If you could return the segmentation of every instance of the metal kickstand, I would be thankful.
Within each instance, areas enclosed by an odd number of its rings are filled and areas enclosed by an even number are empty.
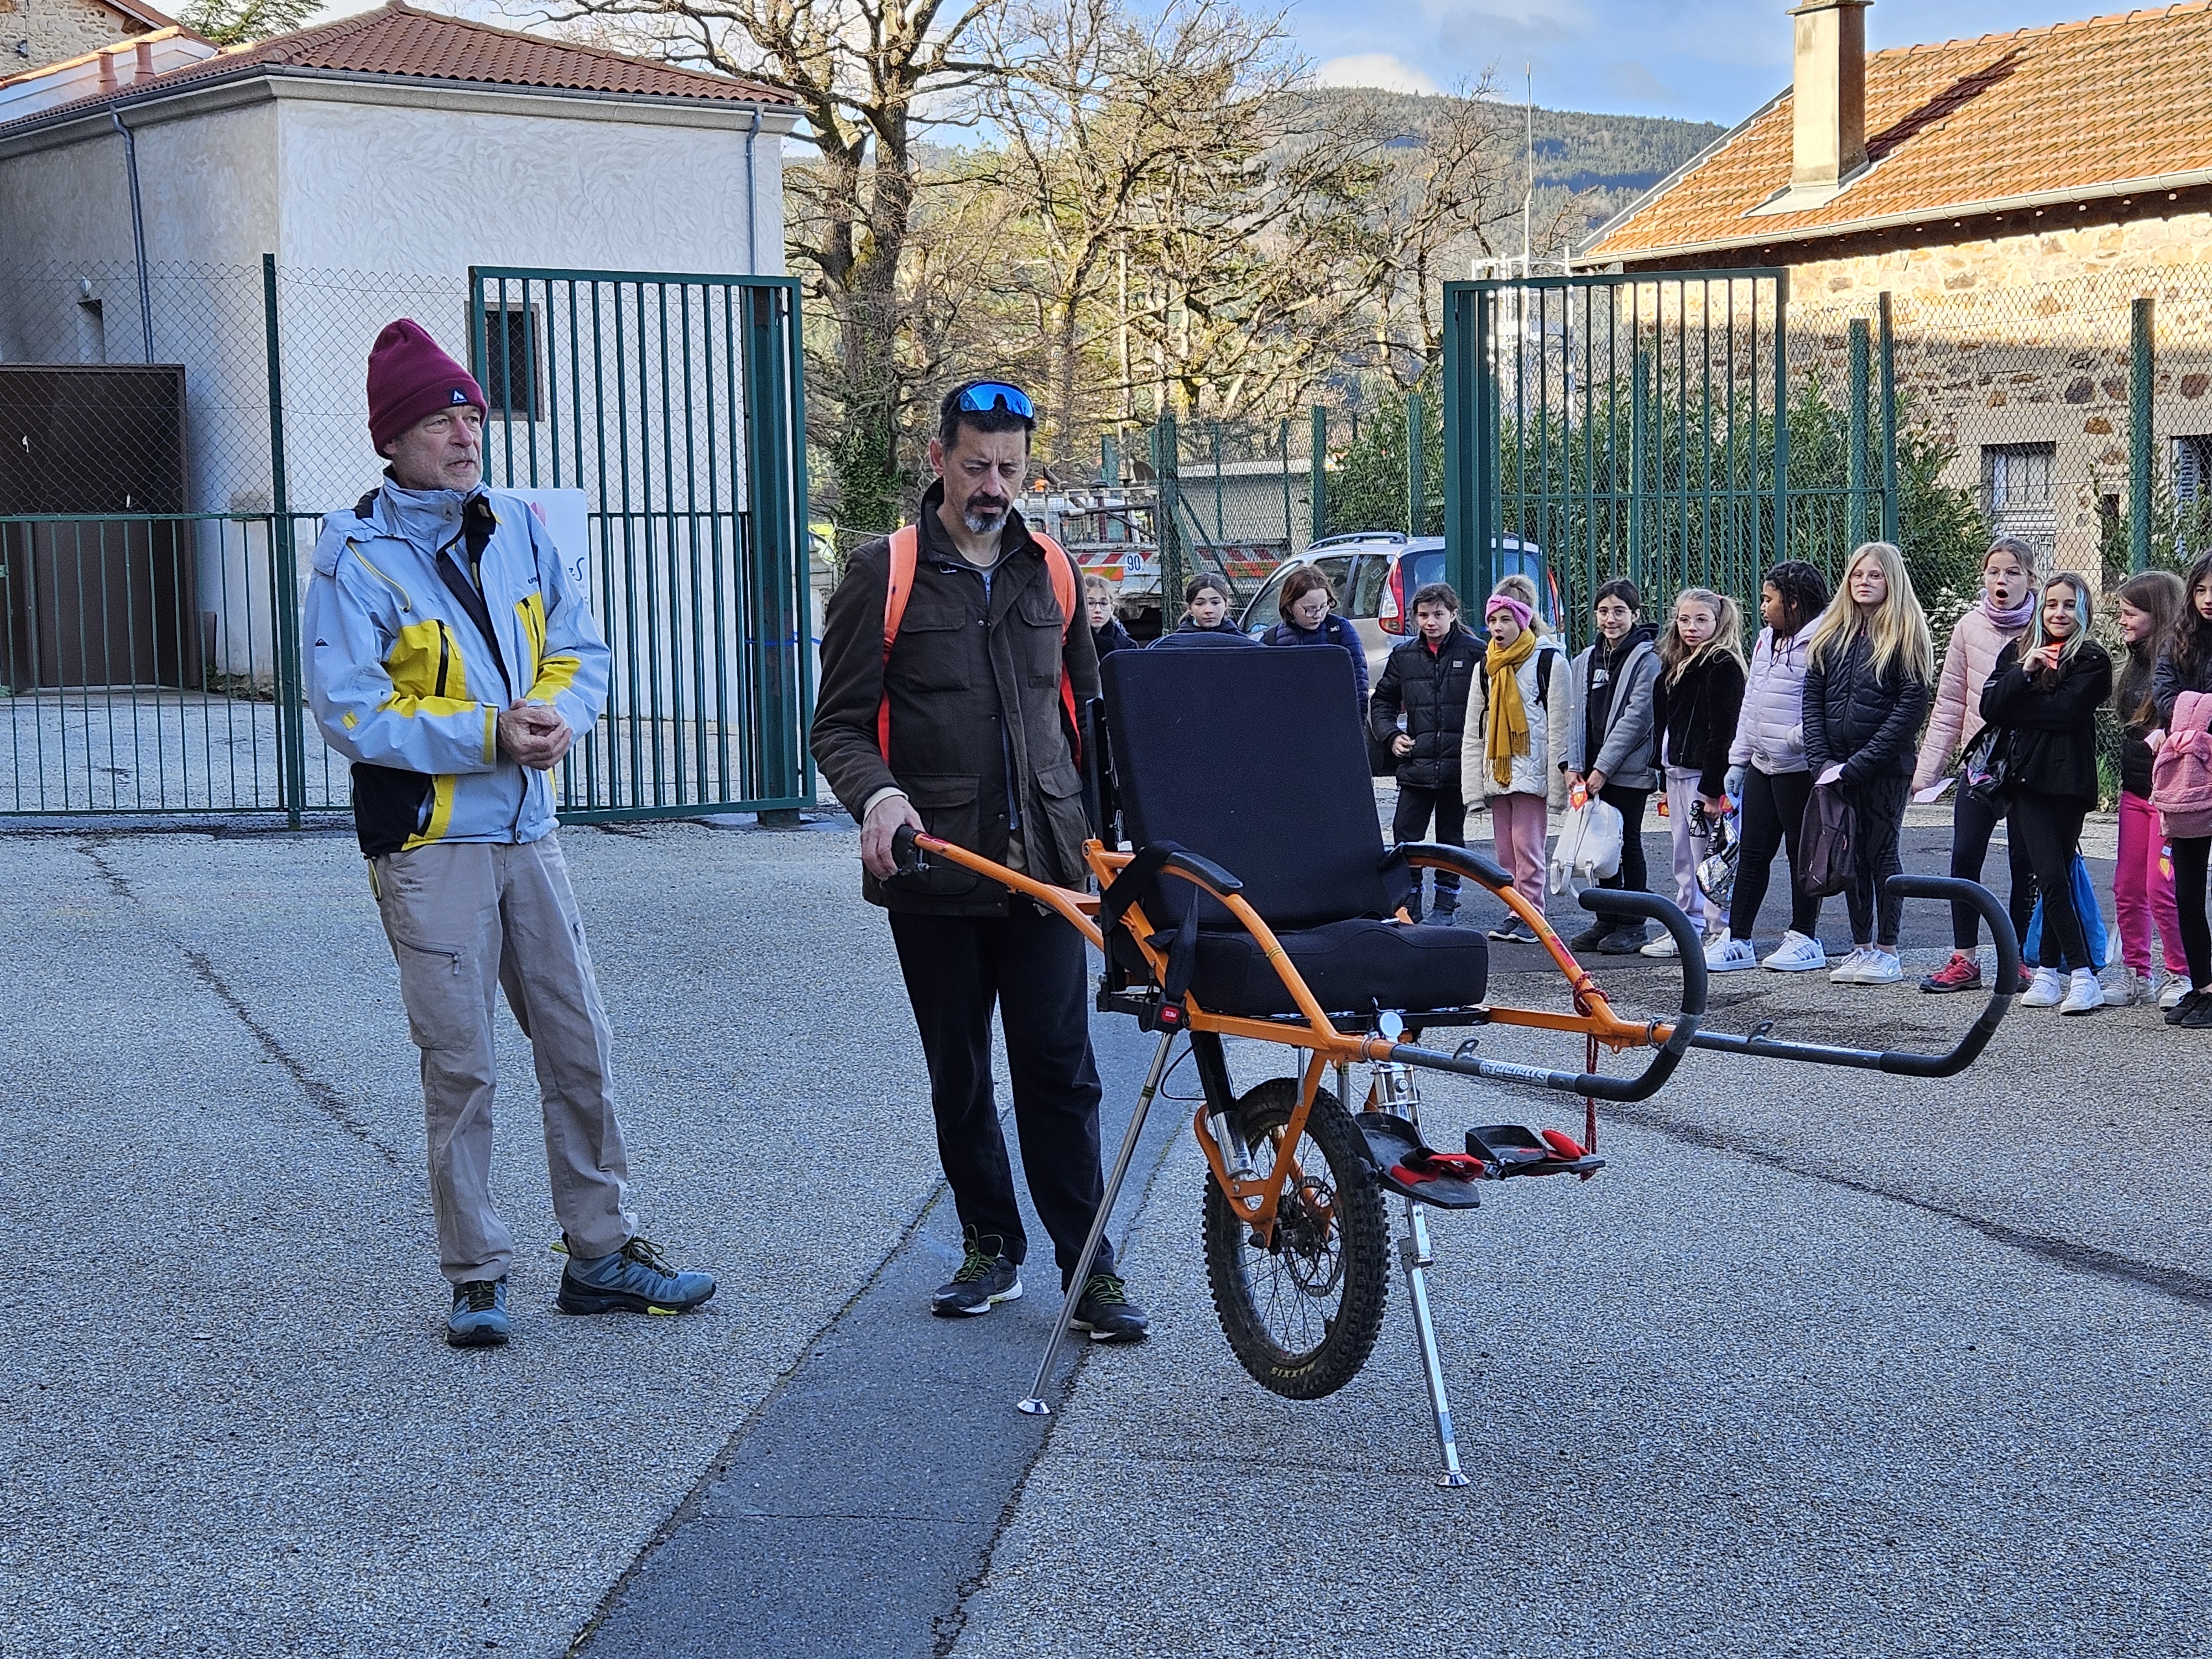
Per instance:
[[[1440,1487],[1456,1488],[1469,1484],[1461,1467],[1425,1279],[1425,1269],[1433,1265],[1429,1234],[1421,1206],[1409,1197],[1404,1200],[1407,1234],[1398,1241],[1399,1251],[1405,1270],[1418,1344],[1443,1467],[1435,1483]]]
[[[1462,1487],[1469,1483],[1460,1465],[1424,1272],[1435,1264],[1423,1206],[1409,1197],[1405,1197],[1406,1231],[1396,1243],[1407,1279],[1419,1352],[1443,1467],[1435,1483],[1443,1488]],[[1368,1108],[1395,1113],[1419,1127],[1419,1090],[1413,1069],[1401,1064],[1379,1063],[1372,1067],[1374,1081]],[[1402,1018],[1395,1012],[1378,1010],[1375,1030],[1394,1043],[1403,1035]]]
[[[1063,1304],[1036,1376],[1030,1395],[1017,1402],[1019,1412],[1034,1416],[1051,1415],[1052,1408],[1043,1396],[1043,1391],[1079,1300],[1158,1090],[1161,1085],[1176,1030],[1164,1030],[1074,1272],[1064,1296]]]

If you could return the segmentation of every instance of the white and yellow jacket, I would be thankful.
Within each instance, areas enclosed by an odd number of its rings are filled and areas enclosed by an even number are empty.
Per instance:
[[[388,480],[355,507],[325,518],[303,611],[304,675],[310,704],[326,743],[351,761],[356,833],[368,857],[436,842],[529,842],[550,832],[556,823],[550,775],[526,769],[497,749],[496,715],[517,699],[552,706],[580,738],[598,721],[606,696],[610,651],[582,596],[571,591],[548,531],[521,498],[479,487],[470,492],[406,490]]]

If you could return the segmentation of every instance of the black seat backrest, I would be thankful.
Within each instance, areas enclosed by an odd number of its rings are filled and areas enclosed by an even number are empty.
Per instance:
[[[1243,896],[1272,926],[1297,927],[1358,916],[1388,916],[1408,889],[1401,872],[1382,871],[1385,853],[1349,657],[1343,650],[1283,647],[1243,650],[1151,649],[1112,653],[1101,665],[1110,738],[1126,826],[1135,846],[1172,842],[1221,866],[1243,883]],[[1157,923],[1179,921],[1194,887],[1170,876],[1146,911]],[[1216,902],[1201,898],[1201,922],[1231,921]]]

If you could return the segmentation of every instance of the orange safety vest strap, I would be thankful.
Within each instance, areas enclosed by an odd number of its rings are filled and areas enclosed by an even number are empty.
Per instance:
[[[917,527],[909,525],[894,532],[890,539],[890,564],[884,617],[884,663],[886,677],[890,655],[912,589],[918,558],[920,538]],[[1073,561],[1054,539],[1032,532],[1032,538],[1042,550],[1054,592],[1063,614],[1062,630],[1063,646],[1079,606],[1079,592]],[[1071,744],[1079,753],[1080,737],[1073,691],[1063,662],[1060,685],[1061,708],[1067,721]],[[890,757],[890,702],[886,684],[879,706],[877,726],[879,751],[888,763]]]

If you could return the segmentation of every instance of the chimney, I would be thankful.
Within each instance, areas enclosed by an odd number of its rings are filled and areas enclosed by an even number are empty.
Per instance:
[[[1793,94],[1794,138],[1791,191],[1835,191],[1867,165],[1865,142],[1865,11],[1871,0],[1805,0],[1790,12],[1795,26]]]

